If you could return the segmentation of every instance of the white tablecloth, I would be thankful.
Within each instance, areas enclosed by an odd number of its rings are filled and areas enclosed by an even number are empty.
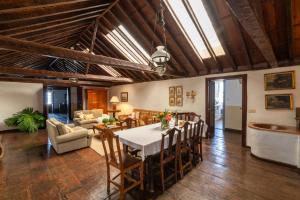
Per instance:
[[[143,161],[147,156],[156,154],[160,152],[160,148],[162,135],[163,132],[160,127],[160,123],[155,123],[157,124],[154,124],[123,130],[115,132],[115,134],[119,136],[120,141],[124,144],[139,150],[141,150],[141,155]],[[205,123],[203,133],[206,133],[207,127]],[[166,148],[167,144],[165,144]]]

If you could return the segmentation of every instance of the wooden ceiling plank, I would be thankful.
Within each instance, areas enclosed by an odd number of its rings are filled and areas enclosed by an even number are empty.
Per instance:
[[[41,18],[46,19],[52,19],[49,17],[54,17],[61,18],[61,16],[59,15],[72,14],[78,12],[87,12],[85,11],[96,9],[101,10],[105,8],[105,7],[109,5],[109,3],[103,4],[98,4],[97,2],[89,1],[80,1],[83,3],[79,4],[74,4],[74,1],[72,1],[70,6],[62,5],[64,6],[59,7],[48,4],[48,6],[43,8],[44,9],[39,9],[31,7],[25,7],[21,8],[4,10],[0,10],[0,24],[9,24],[18,22],[31,21],[40,20]]]
[[[49,21],[34,24],[24,25],[19,27],[7,28],[0,30],[0,34],[3,35],[10,35],[10,33],[12,33],[16,32],[16,33],[29,30],[37,30],[41,28],[53,26],[55,25],[56,26],[58,25],[71,23],[75,21],[77,22],[78,20],[95,18],[103,11],[100,11],[97,10],[89,13],[83,13],[75,16]]]
[[[127,78],[117,77],[99,75],[85,74],[66,72],[60,72],[45,70],[26,69],[19,67],[11,67],[0,66],[0,73],[10,74],[14,74],[32,76],[41,76],[41,75],[49,77],[66,78],[76,78],[84,80],[102,81],[113,82],[119,82],[128,83],[132,82],[132,80]]]
[[[248,1],[249,0],[241,0],[237,1],[233,0],[226,0],[228,6],[231,11],[240,23],[241,25],[251,38],[261,52],[264,57],[271,67],[277,67],[278,65],[277,60],[275,55],[270,41],[267,35],[263,29],[262,29],[260,24],[255,14]]]
[[[62,23],[55,24],[50,26],[45,26],[38,28],[34,29],[28,28],[25,30],[18,32],[12,33],[8,33],[7,36],[14,37],[25,34],[34,34],[36,32],[41,31],[45,31],[51,29],[55,29],[63,27],[66,27],[66,25],[74,24],[80,22],[86,22],[91,20],[92,19],[97,17],[99,15],[92,15],[94,16],[90,16],[81,18],[74,20],[69,21]]]
[[[294,50],[293,43],[294,38],[293,33],[293,9],[292,9],[294,5],[293,4],[293,0],[284,0],[286,1],[287,19],[287,32],[288,50],[289,59],[292,63],[294,60],[294,53],[293,48]]]

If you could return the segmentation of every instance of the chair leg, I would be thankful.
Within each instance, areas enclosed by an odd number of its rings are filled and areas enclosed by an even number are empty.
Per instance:
[[[108,165],[107,170],[107,193],[110,194],[110,168]]]
[[[180,152],[179,159],[179,165],[180,177],[182,180],[183,176],[183,168],[182,163],[183,165],[182,160],[182,155]]]
[[[141,181],[140,185],[141,183],[140,188],[142,190],[144,190],[144,162],[142,162],[140,166],[140,183]]]
[[[120,191],[119,190],[120,194],[120,200],[124,200],[125,198],[124,188],[125,186],[125,178],[124,173],[126,172],[121,172],[120,176],[121,180]]]
[[[161,175],[161,181],[163,193],[165,191],[164,178],[164,166],[162,163],[160,167]]]
[[[200,143],[200,157],[201,161],[203,161],[202,150],[202,143]]]
[[[175,181],[176,183],[178,179],[177,178],[178,171],[177,166],[177,158],[178,158],[176,154],[175,163],[175,170],[174,168],[175,172]]]

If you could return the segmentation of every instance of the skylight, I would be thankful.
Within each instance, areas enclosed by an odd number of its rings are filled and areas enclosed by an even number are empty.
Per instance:
[[[129,61],[142,64],[148,64],[150,57],[150,56],[146,51],[134,38],[126,29],[123,25],[119,25],[118,27],[113,30],[109,33],[105,35],[106,39],[116,47]]]
[[[110,66],[105,65],[95,64],[98,66],[108,73],[109,74],[114,77],[121,77],[121,74],[115,70],[115,69]],[[88,53],[89,53],[89,48],[85,48],[87,49],[83,50],[83,52]],[[91,54],[95,55],[94,52],[91,52]]]
[[[182,1],[183,0],[165,0],[166,5],[181,29],[195,50],[200,56],[201,58],[205,59],[211,57],[202,39],[200,34],[190,16]],[[225,54],[221,44],[218,38],[210,20],[204,7],[201,0],[185,0],[192,6],[192,11],[195,15],[208,41],[214,52],[217,56]]]

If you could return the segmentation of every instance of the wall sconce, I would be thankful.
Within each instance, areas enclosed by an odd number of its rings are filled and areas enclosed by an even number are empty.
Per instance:
[[[196,92],[193,90],[189,91],[186,92],[186,97],[189,98],[190,98],[194,101],[195,100]]]

